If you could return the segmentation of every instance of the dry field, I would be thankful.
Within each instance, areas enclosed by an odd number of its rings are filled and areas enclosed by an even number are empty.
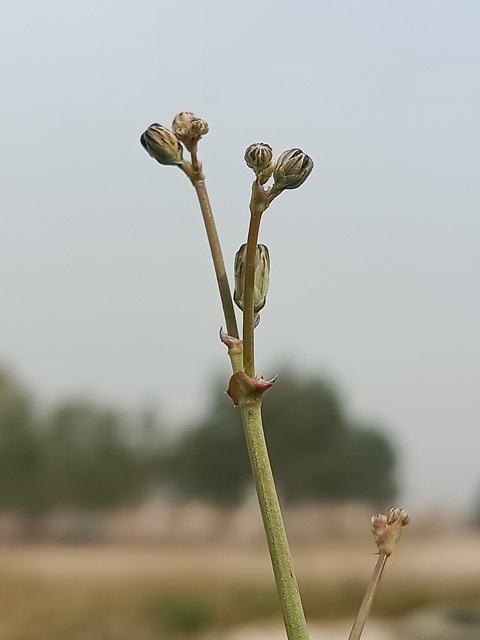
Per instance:
[[[194,546],[80,546],[74,547],[6,546],[0,549],[0,640],[158,640],[180,638],[240,640],[272,640],[284,637],[278,629],[279,617],[269,561],[265,548]],[[398,616],[430,603],[480,601],[480,534],[457,538],[439,538],[432,541],[404,537],[390,561],[375,608],[377,616]],[[308,617],[312,620],[312,639],[345,637],[346,620],[352,619],[375,560],[371,540],[352,543],[332,543],[312,548],[294,548],[293,553]],[[364,640],[389,639],[386,629],[373,621]],[[328,625],[323,633],[319,623]]]

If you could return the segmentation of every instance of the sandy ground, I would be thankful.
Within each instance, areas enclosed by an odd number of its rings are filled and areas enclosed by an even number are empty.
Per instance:
[[[286,637],[284,628],[279,627],[253,626],[240,629],[225,637],[224,640],[285,640]],[[309,625],[310,640],[347,640],[351,627],[351,622],[342,622],[333,624],[313,624]],[[366,627],[362,636],[362,640],[396,640],[391,633],[387,624],[376,621],[370,621]]]
[[[73,578],[118,577],[163,577],[167,580],[187,580],[193,575],[226,579],[230,576],[238,583],[252,584],[268,582],[273,578],[267,548],[194,546],[184,547],[126,546],[26,547],[0,546],[0,564],[3,572],[42,577],[68,576]],[[420,539],[404,536],[388,563],[385,579],[403,581],[456,579],[480,581],[480,533],[451,538]],[[366,580],[371,574],[375,561],[375,546],[369,538],[364,542],[327,543],[314,547],[293,548],[294,563],[299,580],[330,580],[355,579]]]
[[[187,546],[97,546],[66,547],[46,546],[0,546],[0,562],[3,584],[24,584],[68,585],[72,583],[87,584],[98,581],[103,586],[105,579],[128,583],[147,579],[181,587],[194,581],[198,584],[268,585],[272,585],[272,571],[266,547]],[[461,583],[480,584],[480,533],[470,533],[461,536],[430,539],[404,536],[389,561],[383,582],[410,584]],[[350,579],[356,579],[367,582],[376,560],[374,543],[369,537],[363,541],[335,542],[309,547],[293,548],[293,555],[300,586],[302,581],[339,582]],[[203,640],[286,640],[285,630],[280,626],[256,624],[225,632],[221,636],[207,635]],[[352,620],[321,625],[316,621],[309,625],[311,640],[347,640]],[[393,623],[372,619],[367,623],[362,640],[396,640]],[[56,634],[55,638],[76,638],[81,636]],[[0,627],[0,640],[11,640],[12,636],[3,634]],[[106,634],[89,637],[107,638]],[[29,638],[33,636],[24,635],[14,637]]]

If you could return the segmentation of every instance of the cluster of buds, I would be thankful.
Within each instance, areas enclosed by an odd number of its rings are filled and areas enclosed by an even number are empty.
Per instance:
[[[254,312],[256,316],[265,305],[269,286],[270,258],[268,248],[262,244],[258,244],[255,259],[254,294]],[[234,296],[234,300],[238,307],[242,310],[244,309],[244,287],[245,273],[246,253],[247,245],[243,243],[235,256],[234,269],[234,279],[235,283]]]
[[[207,134],[209,129],[207,123],[190,112],[181,112],[174,117],[171,130],[157,123],[152,124],[141,136],[140,140],[142,145],[149,154],[153,158],[163,165],[168,165],[179,166],[184,164],[182,143],[190,153],[196,152],[196,146],[201,137]]]
[[[311,158],[301,150],[296,148],[288,150],[282,153],[275,163],[273,160],[273,153],[272,149],[268,144],[262,143],[256,143],[249,146],[246,151],[244,158],[247,166],[253,170],[260,184],[265,184],[272,175],[274,183],[268,193],[269,203],[282,192],[286,189],[294,189],[299,187],[303,184],[310,174],[313,168],[314,164]]]
[[[178,140],[183,143],[189,152],[194,152],[196,149],[196,145],[201,138],[208,133],[209,129],[208,124],[203,120],[197,117],[191,112],[181,112],[175,116],[172,125],[173,132]]]
[[[375,515],[371,519],[371,528],[379,553],[388,557],[392,553],[394,545],[398,540],[404,527],[409,523],[409,515],[404,509],[392,507],[386,515],[380,513]]]

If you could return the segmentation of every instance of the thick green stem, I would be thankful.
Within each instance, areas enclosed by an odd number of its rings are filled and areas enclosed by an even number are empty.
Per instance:
[[[261,399],[246,400],[241,406],[242,418],[253,475],[269,549],[276,583],[280,599],[287,636],[289,640],[309,640],[305,617],[297,582],[294,571],[287,537],[270,464],[262,425],[261,410]]]
[[[348,640],[360,640],[364,628],[370,611],[377,588],[388,556],[384,553],[380,553],[378,558],[372,575],[366,590],[356,618],[350,633]]]

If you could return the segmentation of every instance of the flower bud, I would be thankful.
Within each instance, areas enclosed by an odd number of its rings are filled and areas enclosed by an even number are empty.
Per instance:
[[[209,130],[208,124],[203,120],[197,117],[191,112],[181,112],[175,116],[172,125],[172,129],[177,139],[185,145],[188,151],[193,151],[201,137],[207,134]]]
[[[183,164],[183,148],[177,139],[171,131],[158,123],[154,123],[143,133],[140,139],[142,145],[149,154],[153,158],[163,165],[179,165]]]
[[[275,164],[272,160],[273,153],[272,149],[268,144],[262,143],[254,143],[246,149],[244,157],[247,166],[253,170],[260,181],[260,184],[265,184],[272,174],[275,168]]]
[[[277,161],[275,169],[273,173],[274,183],[270,192],[270,201],[285,189],[294,189],[299,187],[303,184],[310,174],[313,168],[314,164],[311,158],[300,149],[293,149],[283,152]]]
[[[254,143],[247,148],[245,152],[244,158],[247,165],[250,168],[257,174],[261,172],[271,164],[273,153],[272,149],[268,144],[262,143]]]
[[[254,289],[254,311],[256,315],[264,306],[266,302],[266,297],[268,292],[269,282],[270,260],[268,248],[262,244],[258,244],[256,253],[255,264]],[[242,244],[235,257],[234,270],[234,279],[235,283],[234,300],[238,307],[242,310],[244,309],[244,295],[245,273],[246,254],[247,244]]]

